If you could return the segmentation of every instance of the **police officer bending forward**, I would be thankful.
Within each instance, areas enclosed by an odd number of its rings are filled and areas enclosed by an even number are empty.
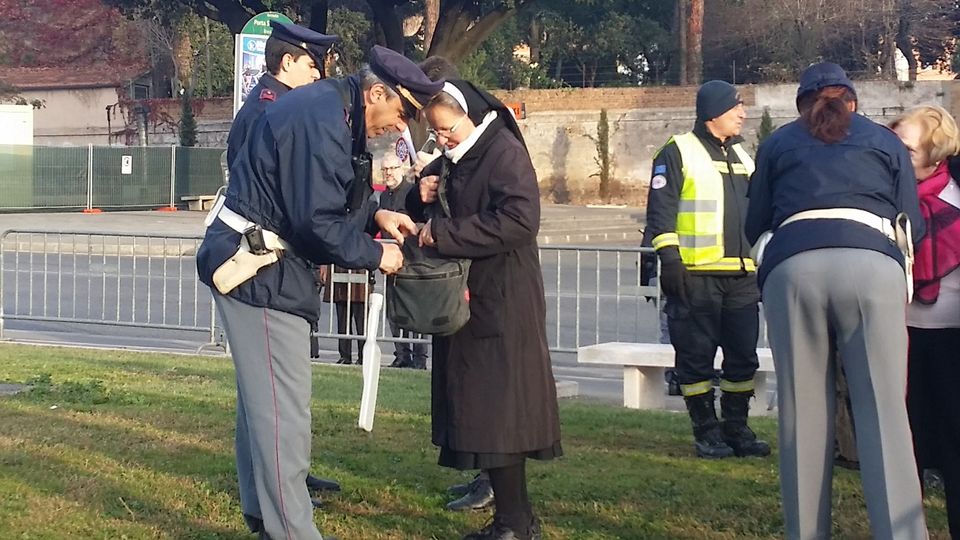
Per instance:
[[[310,420],[311,375],[308,333],[320,310],[315,266],[333,263],[348,268],[395,272],[403,263],[398,246],[377,244],[366,231],[382,230],[399,239],[416,231],[408,216],[360,204],[369,192],[369,166],[363,166],[366,139],[390,131],[403,131],[407,121],[441,88],[403,56],[378,46],[370,54],[370,68],[341,81],[324,80],[292,90],[267,108],[251,132],[246,148],[231,166],[229,188],[210,214],[206,235],[197,255],[199,278],[210,287],[232,352],[238,380],[236,451],[242,510],[249,527],[264,538],[323,539],[314,524],[311,503],[304,484],[310,460],[311,427]]]
[[[325,76],[324,62],[331,46],[338,41],[339,37],[323,34],[292,24],[274,21],[270,23],[273,30],[265,45],[265,61],[268,72],[262,75],[233,120],[227,140],[226,158],[228,168],[244,148],[249,135],[267,106],[292,89],[309,84]],[[337,482],[308,474],[306,484],[309,491],[339,491],[340,487]]]

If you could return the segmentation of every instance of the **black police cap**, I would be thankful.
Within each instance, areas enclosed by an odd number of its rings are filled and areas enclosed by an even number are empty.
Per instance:
[[[324,58],[330,47],[339,40],[339,36],[323,34],[297,25],[275,21],[271,21],[272,32],[270,37],[289,43],[307,52],[319,67],[323,65]]]
[[[821,62],[810,66],[802,72],[800,79],[797,94],[797,99],[810,92],[818,91],[824,88],[832,86],[839,86],[847,88],[856,96],[856,91],[852,82],[848,77],[842,67],[834,63],[826,62]]]
[[[380,46],[374,46],[369,55],[369,64],[372,72],[400,96],[408,117],[413,118],[424,107],[431,98],[442,90],[444,81],[431,81],[413,61],[390,49]]]

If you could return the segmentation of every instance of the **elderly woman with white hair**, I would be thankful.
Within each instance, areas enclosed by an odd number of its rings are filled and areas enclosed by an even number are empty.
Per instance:
[[[960,136],[956,122],[946,110],[937,106],[919,106],[907,111],[890,125],[907,147],[916,177],[921,212],[925,220],[927,235],[917,246],[914,269],[914,298],[906,309],[909,340],[907,409],[912,431],[918,470],[921,476],[924,469],[939,469],[944,481],[948,519],[951,536],[960,539],[960,395],[957,391],[960,375],[957,353],[960,348],[960,187],[957,182],[960,172]]]
[[[469,278],[470,320],[453,335],[433,338],[432,404],[433,441],[440,449],[439,464],[459,469],[482,469],[488,472],[495,496],[496,513],[492,522],[481,530],[463,537],[467,540],[528,540],[541,538],[540,525],[528,501],[525,459],[551,459],[562,454],[555,385],[546,337],[544,292],[536,240],[540,216],[539,192],[535,172],[519,129],[511,112],[497,99],[466,81],[452,81],[424,107],[424,114],[445,154],[425,168],[418,193],[407,199],[411,215],[425,218],[424,203],[436,203],[438,183],[449,203],[450,217],[435,211],[420,231],[420,243],[434,247],[444,256],[472,259]]]

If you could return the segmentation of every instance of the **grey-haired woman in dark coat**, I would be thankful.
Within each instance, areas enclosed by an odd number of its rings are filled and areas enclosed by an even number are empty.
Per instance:
[[[494,522],[464,540],[489,540],[540,539],[540,526],[528,499],[525,469],[526,458],[549,459],[562,455],[556,393],[546,336],[544,291],[536,241],[540,216],[539,192],[535,172],[512,113],[497,100],[466,81],[452,81],[423,110],[445,154],[424,171],[420,192],[413,205],[435,201],[438,176],[443,175],[452,218],[434,217],[421,228],[420,243],[435,246],[442,255],[472,259],[468,284],[470,293],[470,321],[453,336],[433,338],[434,361],[432,385],[433,443],[440,447],[439,464],[460,469],[487,469],[497,502]]]

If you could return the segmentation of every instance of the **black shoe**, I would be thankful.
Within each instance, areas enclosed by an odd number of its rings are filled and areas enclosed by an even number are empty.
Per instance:
[[[469,492],[472,481],[471,483],[457,484],[449,487],[447,491],[448,495],[459,498],[465,495]]]
[[[349,358],[347,358],[342,357],[337,360],[336,364],[347,365],[351,365],[353,361]]]
[[[447,504],[446,508],[451,511],[460,511],[481,510],[489,507],[494,504],[494,495],[491,483],[486,475],[479,475],[474,481],[469,484],[469,490],[460,498]]]
[[[263,529],[263,519],[247,514],[243,514],[243,518],[249,529],[251,533],[260,533]]]
[[[489,480],[485,472],[481,471],[480,473],[477,473],[471,481],[467,483],[459,484],[454,485],[448,488],[447,492],[450,496],[461,497],[467,494],[471,490],[473,485],[483,477],[489,482]]]
[[[406,368],[413,367],[412,362],[408,359],[404,359],[396,358],[388,367],[395,368]]]
[[[306,484],[308,491],[313,492],[331,491],[336,492],[341,491],[341,487],[336,481],[318,478],[308,474],[306,478]]]
[[[462,540],[540,540],[542,538],[539,519],[535,515],[532,519],[527,531],[521,532],[516,531],[504,524],[494,516],[491,522],[482,529],[476,532],[464,536]]]

